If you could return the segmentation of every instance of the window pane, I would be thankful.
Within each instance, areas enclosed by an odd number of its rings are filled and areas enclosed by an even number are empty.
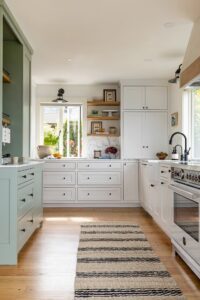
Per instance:
[[[53,146],[54,150],[54,151],[58,151],[59,145],[59,108],[55,107],[50,107],[46,106],[48,107],[43,107],[43,131],[44,145],[48,145]]]
[[[80,150],[81,138],[81,111],[81,107],[79,106],[67,106],[64,111],[64,115],[63,136],[63,141],[64,155],[68,156],[69,157],[77,157],[81,156]]]
[[[194,150],[193,148],[194,157],[196,158],[200,158],[200,89],[197,89],[192,91],[193,109],[193,146]]]

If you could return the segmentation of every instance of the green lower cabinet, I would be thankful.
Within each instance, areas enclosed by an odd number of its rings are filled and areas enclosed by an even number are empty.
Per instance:
[[[17,264],[18,256],[19,252],[30,237],[41,224],[43,220],[42,195],[42,164],[38,163],[34,163],[24,167],[8,167],[0,166],[0,244],[0,265],[13,265]]]

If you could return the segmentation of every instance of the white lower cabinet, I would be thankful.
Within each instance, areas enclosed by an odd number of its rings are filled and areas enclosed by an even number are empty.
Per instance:
[[[172,194],[168,187],[170,180],[170,166],[163,166],[158,163],[153,163],[141,162],[140,165],[140,194],[141,204],[144,209],[149,213],[170,238],[171,232],[171,227],[173,215],[173,203]],[[164,173],[161,172],[164,170]]]
[[[132,202],[138,204],[139,202],[138,187],[138,162],[134,161],[133,162],[129,161],[125,161],[123,164],[124,182],[124,201],[128,202]]]
[[[120,188],[78,188],[78,200],[83,201],[120,201],[121,199],[121,192]]]
[[[57,185],[61,186],[70,185],[75,185],[76,181],[76,179],[75,172],[44,172],[43,175],[43,181],[45,186],[52,185]]]
[[[76,192],[75,188],[44,188],[43,195],[43,202],[46,203],[59,203],[72,202],[76,200]]]
[[[121,173],[119,172],[79,172],[78,175],[78,184],[81,185],[117,185],[121,184]]]
[[[133,160],[131,161],[111,160],[87,160],[77,159],[77,161],[74,160],[65,162],[66,161],[48,161],[43,173],[43,200],[44,206],[50,207],[61,206],[77,206],[95,206],[126,207],[139,206],[138,187],[138,162]],[[58,169],[56,166],[58,163]],[[69,166],[69,169],[65,166]]]

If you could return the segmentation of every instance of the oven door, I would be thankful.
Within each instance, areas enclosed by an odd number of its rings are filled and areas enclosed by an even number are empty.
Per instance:
[[[200,211],[199,213],[200,207],[200,191],[194,188],[186,186],[182,184],[174,182],[174,183],[169,185],[169,187],[173,192],[173,212],[174,210],[173,222],[172,237],[190,256],[200,264]]]

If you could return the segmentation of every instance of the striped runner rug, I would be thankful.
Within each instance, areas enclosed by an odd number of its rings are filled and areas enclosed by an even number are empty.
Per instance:
[[[94,300],[106,300],[110,299],[125,300],[135,299],[140,300],[165,300],[185,300],[185,298],[174,280],[155,254],[140,227],[131,223],[123,222],[107,222],[105,223],[92,223],[82,224],[78,251],[76,276],[75,283],[75,300],[82,300],[87,299]]]

